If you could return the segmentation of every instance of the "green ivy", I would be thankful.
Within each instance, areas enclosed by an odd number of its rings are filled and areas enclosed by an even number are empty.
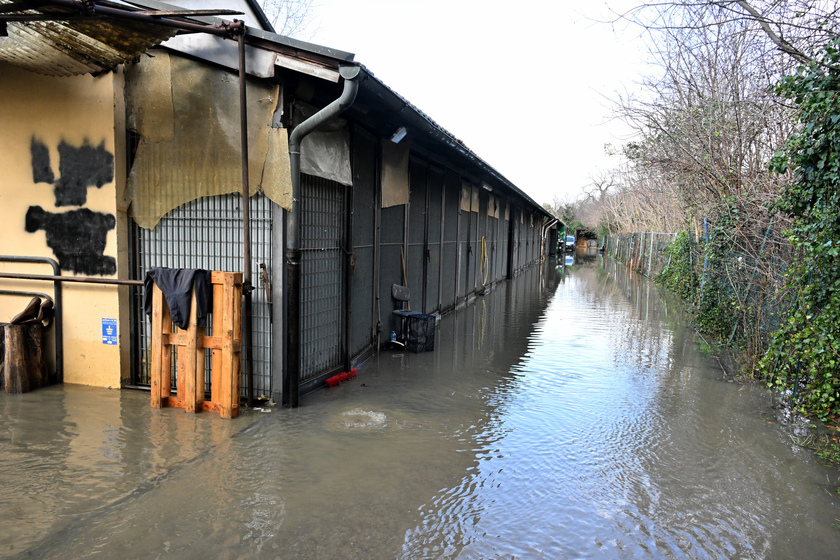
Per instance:
[[[655,281],[684,299],[693,302],[695,290],[699,285],[699,281],[693,269],[691,251],[691,240],[688,232],[680,232],[665,250],[669,263],[656,277]]]
[[[742,214],[739,202],[733,195],[722,198],[712,211],[716,218],[712,221],[707,240],[703,247],[703,273],[700,292],[698,298],[695,325],[703,333],[725,341],[732,331],[736,315],[737,303],[733,296],[732,288],[719,279],[726,278],[725,263],[732,250],[732,234],[739,226]]]
[[[792,169],[795,180],[784,187],[774,209],[787,213],[794,221],[787,234],[801,258],[786,272],[786,284],[792,296],[781,327],[774,333],[772,342],[758,369],[773,386],[792,390],[803,412],[814,413],[822,419],[837,411],[840,400],[840,293],[840,70],[840,38],[818,52],[815,62],[782,80],[777,89],[778,93],[794,103],[798,109],[801,127],[789,140],[784,150],[777,152],[770,167],[781,174]]]
[[[695,325],[702,333],[712,335],[717,339],[725,341],[732,329],[734,317],[733,312],[733,305],[723,293],[717,277],[711,274],[709,270],[701,292],[696,316],[694,320]]]
[[[723,257],[727,251],[725,231],[733,226],[728,220],[719,220],[710,232],[709,242],[692,248],[691,238],[688,232],[680,232],[665,250],[670,262],[656,278],[656,282],[678,295],[695,308],[694,325],[703,333],[725,340],[732,330],[734,304],[726,293],[719,280],[722,275]]]

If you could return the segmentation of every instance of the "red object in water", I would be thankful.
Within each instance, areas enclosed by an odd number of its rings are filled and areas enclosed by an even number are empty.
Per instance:
[[[327,379],[325,382],[328,387],[336,386],[343,382],[356,377],[357,371],[354,367],[348,372],[343,372]]]

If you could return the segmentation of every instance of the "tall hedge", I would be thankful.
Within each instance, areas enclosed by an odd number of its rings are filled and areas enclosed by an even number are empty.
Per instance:
[[[786,284],[790,294],[789,306],[766,354],[758,366],[773,386],[790,389],[804,412],[814,413],[823,419],[840,410],[840,280],[840,37],[822,49],[810,65],[800,68],[798,73],[782,79],[776,91],[796,106],[801,127],[789,140],[784,150],[777,152],[771,164],[772,169],[781,173],[792,171],[793,181],[785,186],[775,208],[790,215],[794,223],[787,233],[798,252],[799,258],[787,271]]]

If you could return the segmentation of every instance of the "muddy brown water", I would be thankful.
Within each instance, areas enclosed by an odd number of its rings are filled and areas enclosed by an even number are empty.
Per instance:
[[[282,559],[547,558],[837,558],[840,542],[836,472],[823,467],[790,440],[808,431],[806,423],[777,416],[763,387],[728,382],[713,357],[704,354],[678,303],[647,280],[593,255],[570,267],[535,267],[439,322],[435,352],[416,354],[386,352],[360,367],[356,380],[304,397],[300,408],[247,413],[231,422],[212,414],[150,409],[148,393],[61,386],[18,396],[0,395],[0,558],[278,558]]]

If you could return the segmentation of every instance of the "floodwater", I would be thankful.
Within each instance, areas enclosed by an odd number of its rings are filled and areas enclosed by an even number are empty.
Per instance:
[[[808,431],[807,425],[777,415],[763,387],[729,382],[713,357],[704,354],[678,303],[647,280],[595,255],[579,257],[576,265],[535,267],[439,322],[435,352],[412,354],[387,352],[360,367],[357,379],[303,398],[299,410],[250,411],[230,422],[208,412],[193,416],[176,409],[151,410],[148,393],[62,386],[18,396],[0,395],[0,558],[278,558],[283,559],[550,558],[835,558],[840,544],[837,472],[822,467],[790,439]]]

